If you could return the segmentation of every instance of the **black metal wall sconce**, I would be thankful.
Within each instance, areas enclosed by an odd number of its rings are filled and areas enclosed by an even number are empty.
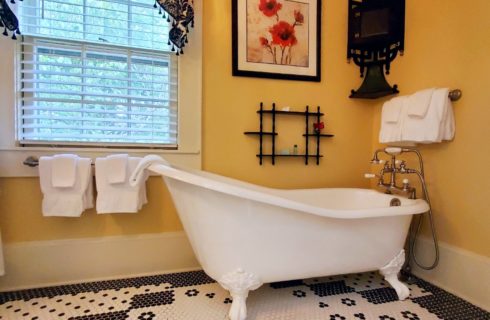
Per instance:
[[[404,47],[405,9],[405,0],[349,0],[348,33],[348,49],[347,56],[349,63],[351,59],[360,69],[360,76],[365,79],[359,88],[351,91],[350,98],[360,98],[373,99],[398,93],[397,85],[390,86],[385,77],[385,73],[389,74],[392,61],[396,58],[399,52],[403,55]]]

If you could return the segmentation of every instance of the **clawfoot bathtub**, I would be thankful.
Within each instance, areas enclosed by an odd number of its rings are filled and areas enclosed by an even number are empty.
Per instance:
[[[148,168],[164,178],[197,258],[205,272],[230,292],[233,301],[229,314],[231,320],[246,320],[246,299],[250,290],[256,289],[264,283],[359,272],[378,270],[396,291],[401,301],[409,296],[409,289],[397,279],[397,275],[404,262],[403,248],[412,215],[428,211],[426,201],[401,198],[401,206],[389,207],[393,196],[366,189],[328,189],[280,190],[267,188],[200,171],[181,169],[167,164],[153,164]]]

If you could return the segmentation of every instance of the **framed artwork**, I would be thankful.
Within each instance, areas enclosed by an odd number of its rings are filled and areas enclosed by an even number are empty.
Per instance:
[[[320,57],[321,47],[321,0],[232,0],[232,59],[234,76],[242,76],[319,82],[321,78],[321,61]]]

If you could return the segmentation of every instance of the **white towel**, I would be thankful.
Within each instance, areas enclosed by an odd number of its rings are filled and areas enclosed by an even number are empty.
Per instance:
[[[441,121],[439,136],[440,140],[453,140],[455,133],[455,122],[453,108],[451,100],[449,98],[449,88],[442,88],[436,90],[433,95],[431,103],[438,109],[439,113],[440,123]]]
[[[382,143],[387,143],[400,140],[401,136],[402,114],[405,107],[407,101],[407,97],[403,96],[399,96],[401,97],[396,97],[384,103],[382,110],[381,121],[381,127],[379,137],[379,141]]]
[[[401,141],[408,141],[426,144],[442,142],[444,140],[451,140],[454,134],[454,119],[452,116],[452,109],[448,94],[450,89],[444,88],[442,89],[436,89],[432,95],[430,104],[426,114],[423,118],[407,116],[403,117]]]
[[[403,105],[404,101],[407,98],[402,96],[400,97],[395,97],[384,103],[382,111],[382,118],[384,122],[389,123],[397,123],[399,120]]]
[[[76,179],[76,172],[78,156],[73,154],[62,154],[58,155],[55,155],[52,160],[53,161],[52,166],[51,179],[53,187],[62,188],[70,188],[74,186]]]
[[[134,213],[139,211],[143,205],[147,203],[146,188],[145,182],[147,178],[147,174],[142,178],[140,183],[134,186],[129,184],[129,176],[136,168],[141,161],[141,158],[133,157],[129,157],[128,162],[125,181],[121,183],[114,184],[110,182],[109,178],[111,170],[110,166],[112,162],[105,158],[96,158],[96,183],[98,195],[97,194],[96,207],[97,213],[101,214],[112,213]]]
[[[119,154],[115,155],[111,155],[106,158],[106,168],[107,170],[106,175],[109,183],[113,184],[122,183],[126,181],[128,166],[128,160],[129,156],[126,154]]]
[[[428,89],[417,93],[409,97],[398,97],[404,99],[401,111],[399,121],[395,123],[385,122],[382,116],[379,140],[382,143],[400,145],[413,145],[417,143],[427,144],[440,142],[444,140],[452,140],[455,133],[455,125],[452,104],[448,96],[449,92],[449,88],[441,88],[439,89]],[[423,117],[422,107],[413,109],[414,101],[424,102],[430,94],[430,102]],[[433,90],[431,95],[430,90]]]
[[[144,179],[145,181],[148,176],[147,170],[151,165],[156,164],[162,164],[169,165],[169,164],[166,160],[159,156],[155,155],[149,155],[145,156],[132,173],[130,177],[130,184],[134,186],[141,184]]]
[[[44,216],[79,217],[85,209],[93,208],[93,188],[92,181],[91,160],[87,158],[78,158],[77,161],[75,183],[72,187],[66,187],[60,188],[52,186],[52,173],[54,161],[54,157],[41,157],[39,160],[39,173],[41,189],[43,194],[42,211]]]
[[[427,89],[419,91],[409,96],[407,102],[407,112],[408,116],[420,118],[424,118],[428,111],[429,107],[431,103],[432,96],[435,90],[434,88],[430,88],[432,89]]]
[[[3,254],[3,244],[1,240],[1,231],[0,234],[0,276],[3,276],[5,273],[4,259]]]

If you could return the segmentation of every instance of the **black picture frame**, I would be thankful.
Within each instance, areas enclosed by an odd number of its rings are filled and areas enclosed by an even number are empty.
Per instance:
[[[253,36],[257,37],[257,33],[249,33],[248,14],[252,14],[246,10],[255,4],[259,7],[261,0],[232,0],[232,76],[239,76],[276,79],[321,82],[321,39],[322,5],[321,0],[276,0],[281,6],[290,5],[300,6],[304,5],[308,10],[307,16],[297,17],[295,10],[294,13],[294,26],[303,26],[307,27],[307,54],[303,54],[304,59],[301,60],[304,65],[291,65],[291,57],[289,60],[290,64],[275,63],[249,60],[249,37]],[[292,56],[291,52],[294,45],[284,47],[273,43],[273,40],[269,40],[269,44],[271,59],[273,53],[272,46],[277,49],[284,51],[289,49],[289,57]],[[270,18],[276,23],[283,20],[276,14]],[[263,30],[264,35],[270,36],[268,33],[272,34],[270,27],[269,29]],[[303,24],[297,24],[295,23],[302,20],[307,22]],[[290,13],[288,19],[291,21]],[[277,55],[282,59],[281,54]]]

